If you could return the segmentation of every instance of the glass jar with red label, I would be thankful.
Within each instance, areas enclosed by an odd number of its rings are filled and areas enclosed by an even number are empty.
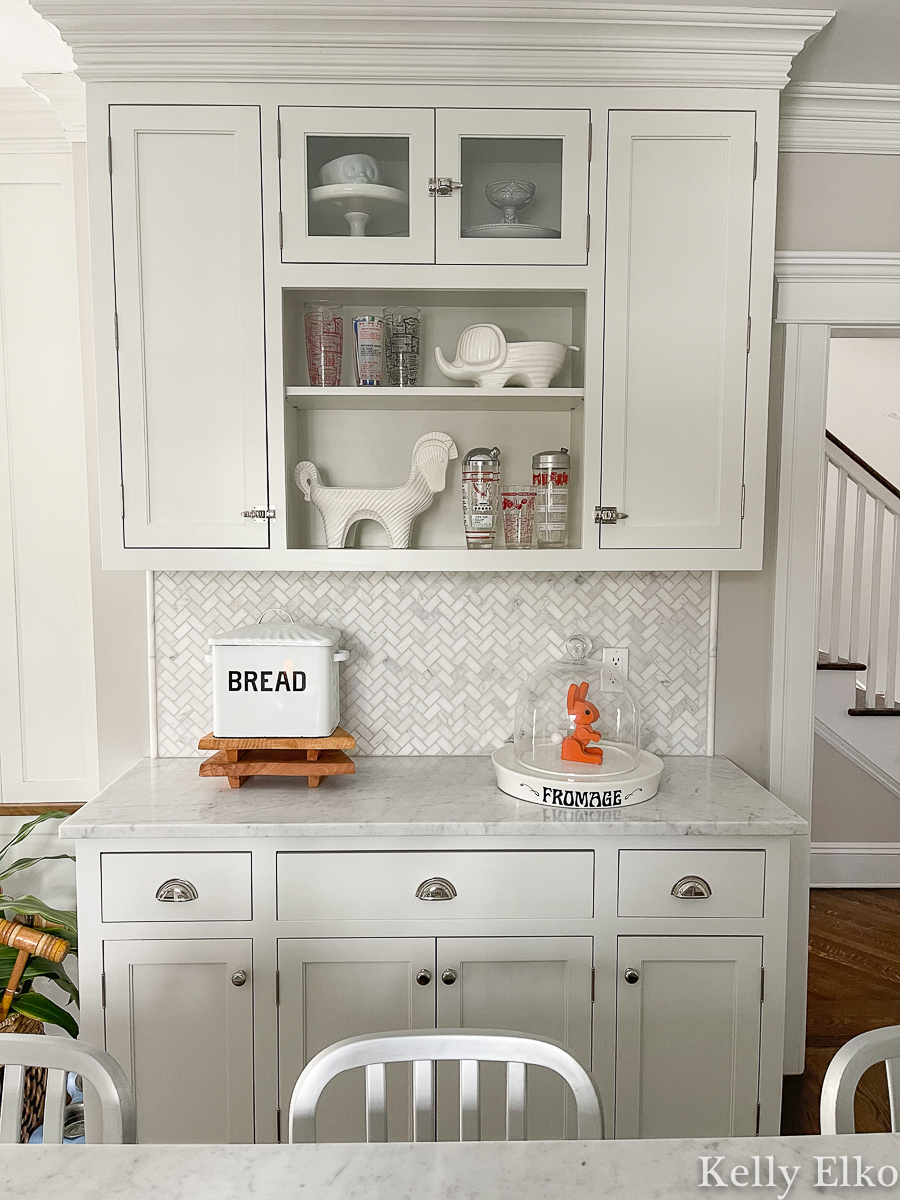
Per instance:
[[[535,512],[536,539],[538,548],[560,548],[565,546],[567,535],[568,486],[571,461],[567,447],[559,450],[538,452],[532,459],[533,484],[538,487]]]

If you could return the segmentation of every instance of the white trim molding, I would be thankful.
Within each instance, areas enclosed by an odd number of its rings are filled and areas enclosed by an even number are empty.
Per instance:
[[[57,27],[73,52],[84,81],[265,80],[316,82],[461,84],[465,83],[624,84],[783,88],[794,56],[835,16],[833,10],[752,9],[696,6],[600,4],[587,0],[549,4],[544,0],[491,0],[487,5],[461,0],[298,3],[293,0],[98,0],[35,0],[34,8]]]
[[[64,135],[69,142],[82,142],[86,141],[85,85],[75,72],[62,72],[58,73],[25,73],[23,77],[33,90],[46,99],[57,115]]]
[[[791,84],[783,94],[781,105],[780,148],[782,152],[882,154],[900,154],[900,86],[808,82]]]
[[[900,326],[900,253],[781,252],[776,254],[775,267],[777,289],[775,321],[787,323],[864,326]]]
[[[45,97],[38,94],[29,86],[0,87],[0,153],[70,152],[70,145],[63,133],[63,129],[58,115]]]
[[[900,797],[900,783],[881,768],[849,742],[832,730],[820,719],[816,717],[814,727],[815,735],[821,738],[855,765],[868,774],[887,790]]]
[[[810,886],[821,888],[871,888],[900,887],[900,843],[812,843]]]

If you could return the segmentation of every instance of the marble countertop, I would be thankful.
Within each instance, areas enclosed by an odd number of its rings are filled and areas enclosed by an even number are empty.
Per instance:
[[[876,1188],[870,1195],[892,1195],[896,1189],[877,1186],[878,1168],[900,1167],[900,1139],[895,1134],[858,1134],[833,1137],[517,1142],[512,1143],[320,1144],[320,1145],[0,1146],[0,1176],[5,1200],[238,1200],[238,1198],[310,1197],[310,1200],[700,1200],[721,1187],[746,1189],[742,1194],[755,1200],[822,1200],[822,1187],[815,1187],[821,1169],[834,1171],[835,1163],[816,1159],[838,1158],[836,1173],[824,1176],[824,1182],[841,1182],[841,1155],[849,1155],[850,1182],[855,1185],[856,1155]],[[700,1191],[704,1167],[717,1171]],[[772,1156],[773,1183],[769,1183],[767,1156]],[[846,1188],[834,1188],[830,1195],[846,1197]]]
[[[497,789],[489,757],[357,757],[355,775],[330,777],[315,791],[299,781],[258,777],[240,789],[231,789],[225,779],[200,779],[198,758],[143,760],[60,826],[60,838],[69,839],[139,837],[181,838],[202,837],[342,836],[565,835],[574,831],[613,835],[788,835],[806,832],[806,822],[728,760],[720,757],[667,757],[659,793],[650,801],[616,810],[589,811],[552,808],[516,800]]]

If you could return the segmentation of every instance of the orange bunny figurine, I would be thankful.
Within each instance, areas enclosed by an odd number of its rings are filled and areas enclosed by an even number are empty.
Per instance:
[[[563,740],[561,748],[561,760],[599,765],[603,758],[603,750],[599,746],[591,748],[590,743],[601,740],[601,734],[591,727],[599,717],[599,711],[594,704],[586,699],[589,687],[588,682],[583,682],[579,685],[570,684],[567,704],[569,716],[574,720],[575,730]]]

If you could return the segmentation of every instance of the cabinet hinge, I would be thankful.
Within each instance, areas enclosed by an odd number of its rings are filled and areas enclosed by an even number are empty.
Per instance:
[[[747,330],[746,353],[749,354],[750,350],[751,334],[752,318],[748,317]]]
[[[595,997],[595,978],[596,972],[595,968],[591,968],[591,1002],[594,1003]]]
[[[281,1141],[281,1111],[280,1106],[277,1110],[277,1142],[280,1143]]]
[[[586,220],[586,252],[589,253],[591,241],[591,221],[590,214],[588,214]]]
[[[765,968],[761,966],[760,971],[760,1005],[764,1004],[765,990]]]
[[[741,520],[745,519],[744,518],[745,508],[745,491],[746,493],[745,485],[742,485],[741,504]]]
[[[275,1000],[276,1006],[280,1006],[280,971],[276,969],[275,978]]]
[[[282,156],[281,141],[281,126],[280,115],[277,120],[277,156],[280,161]]]
[[[114,310],[114,339],[115,349],[118,350],[119,346],[119,339],[118,322],[117,311]]]
[[[283,219],[281,211],[279,211],[279,248],[283,251]]]
[[[112,174],[112,143],[111,134],[108,137],[108,170],[111,177]]]
[[[120,487],[120,501],[121,519],[124,520],[125,516],[125,502],[124,483]]]
[[[757,1104],[756,1133],[759,1136],[760,1124],[760,1119],[761,1105],[759,1101]]]
[[[588,151],[588,161],[590,162],[592,159],[592,139],[593,129],[592,122],[589,122],[589,128]]]
[[[104,1009],[106,1008],[106,977],[104,971],[101,975],[101,1004]]]
[[[754,142],[754,147],[753,170],[753,180],[755,181],[757,177],[758,155],[758,142]]]

